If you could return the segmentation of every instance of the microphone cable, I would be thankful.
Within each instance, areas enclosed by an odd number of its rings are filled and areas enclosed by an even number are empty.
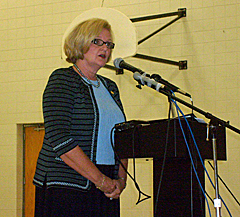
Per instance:
[[[207,171],[203,161],[195,139],[193,133],[189,124],[186,118],[181,110],[177,104],[176,101],[173,100],[173,101],[175,104],[177,109],[178,117],[179,117],[179,111],[180,111],[184,118],[187,124],[189,129],[195,145],[197,151],[203,167],[205,172],[206,172],[208,178],[214,189],[215,187],[210,177],[210,176]],[[207,203],[209,211],[210,217],[211,217],[211,214],[209,204],[207,200],[207,198],[204,190],[201,184],[199,179],[194,165],[193,162],[190,150],[187,142],[185,138],[186,138],[181,124],[180,118],[179,118],[179,122],[183,133],[184,135],[185,142],[187,146],[190,158],[192,162],[193,168],[197,179],[201,188]],[[232,217],[231,213],[221,196],[219,194],[219,196],[221,199],[230,216],[231,217]]]
[[[238,200],[232,192],[228,187],[221,177],[220,178],[219,174],[217,174],[218,177],[228,191],[234,199],[239,206],[240,206],[240,202]],[[214,168],[211,163],[212,162],[208,161],[209,164],[214,171]]]
[[[184,139],[189,155],[189,156],[191,160],[194,172],[199,184],[201,188],[202,192],[204,195],[208,208],[209,212],[209,216],[211,217],[211,213],[209,204],[207,198],[205,194],[205,192],[201,183],[198,176],[193,160],[192,155],[190,151],[190,149],[187,141],[186,136],[184,132],[180,118],[179,111],[181,112],[185,119],[185,116],[184,115],[178,106],[176,102],[177,101],[171,100],[173,101],[175,105],[177,110],[178,118],[180,126]],[[187,121],[186,118],[185,120]]]
[[[157,213],[157,208],[159,207],[157,207],[159,199],[161,187],[163,176],[164,170],[165,168],[166,158],[168,146],[169,133],[170,127],[170,114],[172,107],[171,101],[169,99],[169,109],[168,116],[167,129],[165,145],[163,158],[161,172],[160,174],[160,178],[157,191],[156,200],[154,210],[155,216]]]
[[[133,162],[134,176],[131,175],[122,163],[120,158],[117,153],[114,146],[113,137],[113,133],[116,128],[114,127],[112,128],[111,133],[111,145],[115,154],[116,157],[119,163],[122,167],[126,173],[132,180],[133,181],[135,186],[138,191],[139,195],[138,200],[136,203],[136,205],[143,201],[151,198],[151,196],[147,195],[148,194],[142,192],[136,180],[135,163],[135,151],[134,146],[135,142],[135,138],[134,136],[136,128],[142,124],[139,124],[135,126],[134,125],[132,139],[133,155]],[[143,195],[146,197],[142,199],[141,199],[141,195]]]

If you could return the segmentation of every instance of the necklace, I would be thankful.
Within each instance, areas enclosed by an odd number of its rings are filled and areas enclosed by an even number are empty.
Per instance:
[[[97,84],[92,83],[92,81],[85,76],[81,71],[75,63],[74,65],[77,70],[88,82],[88,83],[97,88],[100,86],[100,81],[98,77],[96,77],[97,79]]]

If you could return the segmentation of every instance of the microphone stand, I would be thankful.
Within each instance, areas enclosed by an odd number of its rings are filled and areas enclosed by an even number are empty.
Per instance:
[[[212,136],[213,152],[214,168],[214,173],[215,189],[215,194],[214,205],[217,217],[221,217],[221,201],[219,197],[219,190],[218,179],[218,175],[217,158],[217,152],[216,135],[215,137],[216,131],[216,126],[212,125],[210,125],[210,128],[212,131],[213,138]]]
[[[215,194],[214,205],[216,212],[216,217],[221,217],[221,200],[219,197],[218,177],[217,158],[217,153],[216,132],[216,126],[220,125],[224,127],[226,127],[239,134],[240,134],[240,130],[234,127],[229,124],[229,121],[227,122],[215,116],[208,112],[206,112],[202,110],[197,107],[192,105],[177,97],[173,95],[168,91],[165,90],[163,85],[150,78],[150,76],[145,73],[139,72],[135,71],[137,72],[134,72],[134,79],[139,82],[138,83],[137,87],[141,89],[141,86],[147,85],[147,86],[152,88],[165,95],[169,98],[171,98],[185,106],[203,115],[207,118],[210,119],[210,126],[209,126],[212,131],[213,135],[212,139],[213,151],[214,168],[215,188]]]

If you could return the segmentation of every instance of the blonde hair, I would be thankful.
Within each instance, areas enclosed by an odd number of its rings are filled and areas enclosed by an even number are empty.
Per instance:
[[[67,62],[75,64],[78,59],[83,59],[84,55],[89,49],[92,40],[100,34],[103,29],[107,29],[113,36],[110,24],[105,20],[98,18],[93,18],[82,22],[75,27],[66,38],[65,40],[64,47],[64,51],[67,58],[66,59]]]

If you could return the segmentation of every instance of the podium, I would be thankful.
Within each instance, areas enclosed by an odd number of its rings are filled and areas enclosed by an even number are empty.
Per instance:
[[[115,150],[117,154],[121,159],[128,158],[153,158],[153,185],[154,195],[153,195],[155,211],[155,217],[176,217],[181,216],[188,217],[188,216],[201,217],[205,217],[205,198],[201,190],[193,169],[186,144],[182,133],[178,119],[171,119],[170,121],[163,119],[164,120],[142,121],[135,120],[123,123],[117,125],[114,136],[115,140]],[[203,160],[208,159],[213,159],[212,137],[210,133],[208,142],[207,139],[207,124],[200,123],[191,116],[188,120],[200,153]],[[181,120],[182,125],[188,144],[192,154],[194,163],[201,183],[205,190],[205,181],[204,170],[199,157],[189,129],[185,120]],[[226,160],[226,131],[225,127],[217,126],[215,135],[217,140],[217,160]],[[166,155],[166,159],[161,184],[160,180],[163,163],[164,154]],[[159,184],[162,185],[159,191]]]

